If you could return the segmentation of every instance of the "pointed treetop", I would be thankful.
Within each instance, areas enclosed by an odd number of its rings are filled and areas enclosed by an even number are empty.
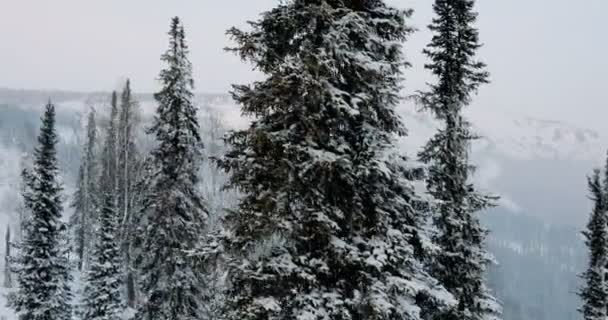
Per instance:
[[[182,77],[186,80],[188,85],[193,88],[193,83],[190,72],[191,64],[187,56],[189,52],[183,25],[178,17],[174,17],[171,23],[171,27],[169,33],[170,41],[170,45],[167,51],[162,55],[161,60],[167,62],[170,69],[160,74],[161,81],[165,80],[167,75],[163,73],[170,73],[177,77]]]
[[[91,107],[89,112],[88,121],[88,128],[94,128],[95,126],[95,115],[96,111],[94,107]]]
[[[433,7],[435,16],[428,27],[434,33],[431,42],[422,52],[431,60],[425,66],[437,79],[437,83],[430,86],[431,92],[421,93],[420,99],[426,107],[431,109],[441,118],[445,116],[445,108],[435,107],[447,104],[454,109],[460,109],[469,104],[472,96],[482,84],[489,83],[489,73],[486,69],[486,64],[477,60],[476,54],[478,49],[482,46],[479,40],[479,32],[474,25],[477,19],[477,14],[474,10],[474,0],[435,0]],[[439,99],[435,96],[442,94],[443,98]]]
[[[40,134],[38,137],[40,152],[50,151],[54,153],[54,146],[57,141],[57,136],[54,130],[55,124],[55,115],[56,117],[55,107],[50,99],[45,107],[45,112],[42,118],[42,125],[40,129]]]
[[[123,104],[129,101],[131,97],[131,89],[130,80],[131,79],[127,78],[122,92],[122,100]]]
[[[117,105],[117,93],[114,89],[114,91],[112,91],[111,104],[112,107],[116,107]]]
[[[177,29],[178,31],[180,24],[180,20],[178,16],[176,16],[172,18],[171,27],[171,31],[172,33],[176,32]]]
[[[54,116],[55,112],[55,107],[53,103],[52,102],[51,98],[49,96],[47,104],[45,106],[45,118],[48,114],[52,113]]]

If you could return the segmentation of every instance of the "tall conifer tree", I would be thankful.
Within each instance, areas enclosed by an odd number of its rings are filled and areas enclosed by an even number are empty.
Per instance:
[[[126,219],[131,216],[131,211],[133,194],[133,190],[135,185],[134,174],[139,158],[136,147],[135,136],[139,119],[139,107],[132,92],[130,80],[127,80],[121,94],[118,118],[118,126],[116,129],[118,138],[117,142],[118,156],[117,173],[119,196],[120,196],[118,204],[122,215]]]
[[[583,305],[580,310],[585,320],[595,320],[606,319],[608,304],[608,288],[606,284],[606,269],[608,262],[608,238],[607,227],[608,221],[606,215],[606,195],[600,179],[600,174],[599,170],[595,170],[593,174],[588,180],[590,198],[593,202],[594,206],[586,229],[583,233],[586,240],[585,243],[589,250],[589,263],[588,268],[581,276],[584,283],[579,295],[582,299]]]
[[[16,268],[18,289],[10,298],[10,304],[23,319],[30,320],[64,320],[71,319],[71,295],[69,289],[70,272],[66,249],[67,227],[61,220],[62,208],[61,192],[62,188],[60,184],[56,153],[57,137],[55,126],[55,108],[50,102],[46,105],[38,140],[38,145],[34,153],[34,166],[31,172],[24,174],[25,191],[23,195],[29,216],[24,226],[24,234],[20,246],[20,251]]]
[[[435,17],[429,27],[433,34],[431,42],[424,52],[430,60],[426,66],[437,79],[436,83],[431,85],[427,92],[419,93],[420,101],[425,108],[431,111],[442,124],[442,127],[426,145],[420,155],[421,160],[430,164],[428,183],[429,192],[439,203],[436,209],[435,221],[438,231],[436,241],[439,247],[436,258],[431,265],[432,273],[458,300],[458,306],[448,313],[442,315],[441,319],[482,319],[499,316],[499,306],[486,287],[484,281],[484,273],[490,260],[485,248],[486,231],[481,226],[477,214],[482,210],[491,206],[496,198],[478,193],[471,181],[472,166],[469,160],[469,151],[471,143],[476,137],[471,131],[471,124],[462,116],[462,110],[471,102],[471,97],[481,85],[488,82],[488,74],[483,63],[476,61],[476,52],[479,47],[478,32],[474,26],[477,14],[473,10],[475,0],[436,0],[434,4]]]
[[[228,32],[238,44],[234,51],[266,75],[265,79],[250,86],[235,86],[233,95],[245,114],[255,119],[248,129],[231,133],[228,138],[230,149],[218,164],[232,174],[229,186],[245,193],[237,209],[228,215],[229,229],[226,245],[234,258],[229,267],[229,294],[225,316],[232,320],[275,319],[420,319],[425,314],[422,303],[430,298],[441,300],[435,293],[435,282],[425,273],[416,256],[423,233],[419,215],[411,204],[415,195],[400,166],[386,160],[392,147],[394,135],[404,134],[405,129],[396,113],[403,67],[402,43],[412,30],[405,23],[411,12],[395,9],[378,0],[296,0],[283,3],[263,14],[261,20],[249,23],[253,30],[247,33],[234,28]]]
[[[159,73],[163,89],[154,95],[158,105],[149,134],[154,135],[159,145],[151,152],[151,176],[146,184],[150,186],[144,204],[143,216],[139,217],[141,238],[139,241],[137,265],[142,278],[141,288],[144,298],[137,315],[137,319],[165,319],[186,320],[203,318],[203,303],[204,275],[197,261],[189,253],[197,247],[204,230],[207,213],[204,202],[197,188],[199,181],[198,171],[201,159],[201,142],[196,114],[197,110],[193,103],[193,82],[184,31],[179,19],[175,16],[172,20],[169,35],[169,48],[162,56],[162,60],[168,66]]]

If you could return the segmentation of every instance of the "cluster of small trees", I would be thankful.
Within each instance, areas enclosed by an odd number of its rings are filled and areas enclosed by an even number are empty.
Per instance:
[[[141,198],[143,191],[138,182],[143,173],[144,157],[137,144],[136,135],[141,124],[141,119],[138,102],[134,99],[129,79],[121,93],[113,92],[111,96],[108,116],[103,126],[104,130],[101,139],[98,135],[99,127],[95,111],[91,109],[86,127],[87,134],[75,192],[71,204],[75,212],[70,218],[69,225],[72,232],[73,246],[78,271],[91,270],[97,262],[92,260],[95,255],[96,246],[103,235],[98,232],[105,227],[116,229],[110,236],[116,238],[112,241],[119,245],[119,260],[123,262],[121,270],[126,272],[123,280],[126,285],[127,305],[134,306],[136,295],[132,264],[134,224],[133,226],[134,213],[140,210]],[[104,213],[111,215],[115,226],[103,225]]]
[[[485,286],[483,276],[489,259],[484,247],[485,232],[476,213],[492,205],[495,197],[477,193],[470,180],[469,146],[475,137],[461,112],[480,85],[488,82],[485,66],[474,58],[479,45],[472,0],[435,0],[435,17],[430,28],[435,34],[425,53],[436,82],[414,97],[444,125],[420,152],[418,166],[397,152],[394,141],[407,132],[395,109],[400,101],[401,81],[408,64],[403,58],[403,43],[414,30],[406,24],[412,12],[396,9],[379,0],[293,0],[282,3],[251,24],[251,31],[228,30],[237,45],[230,49],[263,73],[265,78],[250,85],[235,85],[232,95],[252,121],[249,128],[227,134],[225,155],[212,160],[230,176],[226,187],[240,193],[237,207],[228,210],[221,229],[210,231],[208,202],[200,195],[202,146],[193,93],[193,83],[184,30],[177,17],[171,21],[169,49],[161,56],[167,67],[160,72],[161,89],[154,97],[158,105],[148,133],[156,142],[150,153],[140,151],[133,135],[141,124],[128,81],[121,94],[113,93],[102,140],[98,136],[95,112],[90,114],[77,191],[72,202],[75,212],[69,224],[78,269],[84,273],[83,304],[71,310],[70,273],[67,226],[60,221],[62,206],[55,153],[54,105],[47,104],[32,170],[24,172],[24,197],[29,214],[15,267],[19,286],[10,303],[26,319],[70,319],[74,312],[84,319],[118,319],[128,305],[136,310],[135,319],[408,319],[475,320],[500,318],[500,307]],[[218,291],[211,276],[219,267],[226,272],[225,282]],[[417,186],[426,184],[428,192],[422,193]]]

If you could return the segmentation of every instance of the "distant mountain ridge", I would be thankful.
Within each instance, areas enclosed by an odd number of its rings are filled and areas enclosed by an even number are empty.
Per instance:
[[[495,110],[478,108],[469,110],[467,115],[478,133],[484,137],[476,148],[488,152],[500,154],[518,159],[575,160],[590,160],[595,161],[605,153],[604,149],[608,148],[608,132],[600,132],[559,121],[509,115]],[[87,105],[93,105],[109,99],[110,92],[90,92],[23,90],[0,88],[0,102],[34,107],[39,106],[50,98],[61,107],[65,105],[86,110]],[[404,103],[398,110],[403,117],[410,132],[415,135],[408,138],[414,140],[410,144],[421,145],[425,139],[433,133],[436,127],[430,114],[417,112],[411,104]],[[216,109],[220,113],[238,114],[238,109],[228,93],[199,93],[196,98],[199,104]],[[149,93],[136,94],[138,99],[146,106],[145,111],[153,111],[153,95]]]
[[[586,197],[585,177],[596,165],[602,165],[606,147],[608,147],[608,132],[600,132],[562,122],[507,114],[490,109],[470,108],[467,115],[476,133],[483,137],[474,144],[472,157],[479,167],[475,177],[480,187],[503,196],[502,205],[514,212],[532,212],[550,221],[580,226],[585,221]],[[17,105],[34,111],[40,110],[50,96],[57,105],[58,110],[68,109],[78,115],[84,126],[84,115],[92,105],[97,108],[108,107],[110,92],[83,93],[79,92],[0,89],[0,108],[5,104]],[[400,140],[400,148],[413,158],[420,148],[437,129],[436,123],[430,114],[418,111],[411,103],[405,101],[398,109],[410,134]],[[250,120],[241,115],[241,111],[228,94],[201,93],[196,96],[197,104],[218,115],[225,127],[232,128],[245,128]],[[152,116],[156,105],[151,93],[137,95],[145,115]],[[76,141],[80,138],[71,128],[64,126],[63,137]],[[544,195],[535,199],[529,197],[539,190]]]

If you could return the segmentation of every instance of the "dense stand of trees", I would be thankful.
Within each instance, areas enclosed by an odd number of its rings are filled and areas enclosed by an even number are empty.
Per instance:
[[[192,73],[185,31],[178,17],[171,21],[168,50],[160,57],[165,66],[160,73],[161,90],[154,95],[158,107],[146,132],[155,144],[143,147],[139,135],[146,126],[128,79],[120,92],[113,92],[106,107],[89,113],[76,190],[71,201],[74,213],[66,226],[62,221],[62,191],[55,153],[54,106],[49,102],[44,115],[32,168],[23,172],[24,221],[15,259],[7,273],[14,269],[17,289],[9,301],[23,319],[118,319],[132,313],[136,319],[435,319],[500,319],[500,306],[485,286],[483,275],[489,261],[477,213],[493,204],[495,197],[479,194],[471,183],[470,144],[475,137],[462,113],[481,84],[488,82],[485,65],[475,60],[479,45],[472,0],[435,0],[432,41],[425,51],[430,60],[427,67],[437,80],[415,97],[444,125],[418,155],[427,166],[419,166],[397,150],[395,140],[408,132],[396,111],[408,62],[404,59],[403,44],[414,30],[408,24],[412,11],[393,8],[381,0],[292,0],[279,4],[244,31],[235,28],[228,31],[236,44],[231,50],[264,74],[263,79],[248,85],[235,85],[231,95],[253,121],[246,129],[227,133],[225,152],[206,158],[200,132],[214,128],[201,128],[195,102]],[[226,187],[239,197],[229,211],[223,209],[220,189],[205,193],[204,185],[223,183],[206,168],[215,164],[227,174]],[[84,276],[81,297],[75,302],[69,289],[73,267]],[[426,182],[427,193],[415,187]],[[206,148],[216,148],[215,140]]]

